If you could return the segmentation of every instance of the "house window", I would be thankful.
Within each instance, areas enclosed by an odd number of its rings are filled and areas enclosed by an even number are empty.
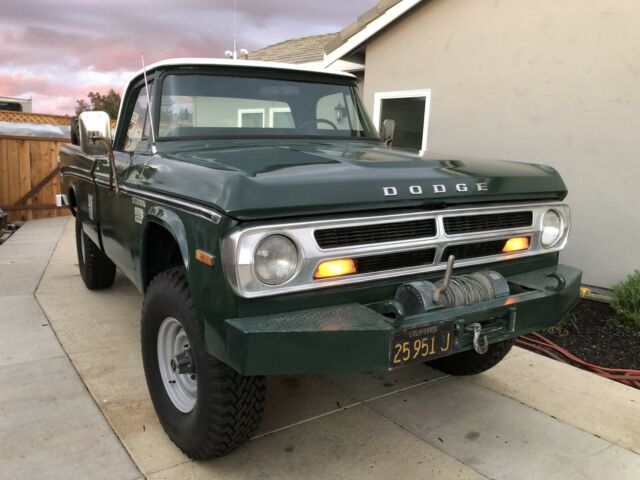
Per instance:
[[[269,109],[269,128],[295,128],[293,118],[289,107],[273,107]]]
[[[430,90],[411,90],[412,91],[377,92],[374,96],[374,121],[379,130],[385,118],[395,120],[395,128],[393,146],[426,151],[430,101]]]
[[[265,128],[265,113],[264,109],[238,109],[238,126],[245,128]]]
[[[21,104],[12,102],[0,102],[0,110],[11,111],[16,111],[20,112],[23,111],[22,106]]]

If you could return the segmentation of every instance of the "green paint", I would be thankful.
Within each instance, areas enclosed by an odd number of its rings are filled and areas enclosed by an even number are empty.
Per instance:
[[[351,303],[342,305],[228,320],[229,330],[228,337],[231,366],[246,374],[290,374],[353,371],[381,371],[389,369],[389,346],[394,329],[385,317],[360,304]],[[487,302],[456,309],[445,309],[409,318],[401,325],[402,329],[449,320],[461,320],[466,324],[492,318],[496,318],[485,330],[490,342],[500,341],[547,327],[560,321],[578,299],[581,276],[579,271],[563,265],[535,271],[508,278],[511,283],[532,289]],[[461,342],[454,344],[453,353],[472,349],[472,333],[465,332]],[[555,285],[555,280],[545,277],[552,272],[561,275],[566,281],[566,287],[558,292],[547,289]],[[509,316],[515,314],[515,332],[508,332]]]
[[[202,332],[209,352],[244,373],[295,373],[387,369],[389,339],[393,329],[385,319],[366,305],[391,299],[399,284],[415,279],[439,279],[441,274],[420,275],[255,299],[237,298],[226,280],[221,263],[221,243],[228,233],[240,225],[280,220],[330,218],[335,214],[396,213],[460,205],[564,199],[568,191],[558,173],[548,166],[488,160],[458,159],[446,156],[421,156],[414,152],[386,148],[376,139],[298,138],[217,138],[158,142],[157,156],[146,150],[132,153],[121,151],[140,79],[133,80],[125,94],[123,111],[114,142],[118,178],[123,190],[118,194],[109,189],[109,167],[107,159],[87,157],[74,145],[61,149],[62,192],[73,194],[85,230],[142,292],[147,281],[147,250],[152,224],[167,230],[175,241],[185,264],[197,314],[202,320]],[[515,284],[531,289],[499,300],[454,311],[446,310],[407,320],[411,324],[431,323],[443,318],[482,320],[513,308],[517,310],[516,332],[496,331],[490,335],[493,342],[558,322],[578,298],[580,272],[557,264],[557,253],[480,267],[499,271]],[[355,80],[308,73],[252,70],[248,75],[288,77],[309,82],[341,82],[355,89]],[[220,213],[218,224],[175,204],[186,201]],[[566,287],[558,293],[545,288],[554,281],[540,275],[557,270],[566,279]],[[215,256],[213,268],[193,260],[196,248]],[[154,88],[154,115],[159,115],[161,89]],[[159,83],[166,71],[150,71],[150,80]],[[383,187],[395,187],[397,195],[384,196]],[[454,350],[470,349],[468,336]],[[93,197],[93,212],[89,212],[88,195]],[[152,195],[164,195],[162,202]],[[217,73],[222,67],[209,68]]]

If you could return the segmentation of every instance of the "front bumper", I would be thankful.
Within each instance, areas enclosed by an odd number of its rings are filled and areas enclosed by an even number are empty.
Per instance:
[[[470,323],[481,322],[490,344],[554,325],[563,318],[579,299],[581,271],[567,266],[557,265],[552,267],[507,277],[512,292],[509,296],[460,308],[443,309],[406,318],[399,326],[385,316],[364,305],[354,303],[283,313],[226,320],[228,363],[243,375],[322,373],[356,371],[388,371],[391,339],[396,330],[437,323],[446,320],[455,320],[456,334],[452,354],[472,349],[472,334],[463,328]]]

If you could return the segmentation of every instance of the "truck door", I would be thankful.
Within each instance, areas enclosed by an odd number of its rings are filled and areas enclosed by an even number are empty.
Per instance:
[[[138,175],[149,158],[150,142],[148,138],[150,132],[147,121],[148,110],[146,89],[141,84],[131,97],[136,99],[132,109],[123,109],[121,113],[126,116],[120,120],[128,125],[126,136],[121,145],[115,144],[114,156],[119,183],[122,188],[117,194],[111,187],[109,164],[105,161],[96,165],[95,177],[100,227],[103,247],[108,257],[137,285],[140,280],[140,262],[142,229],[145,201],[132,195],[126,190],[126,186],[137,186]]]
[[[74,157],[71,159],[67,159],[63,162],[72,166],[76,176],[75,184],[76,188],[74,192],[78,217],[82,223],[83,230],[87,235],[96,245],[100,245],[95,184],[92,178],[95,163],[103,160],[99,157],[88,155],[82,152],[81,148],[78,146],[61,153],[61,157],[66,156]]]

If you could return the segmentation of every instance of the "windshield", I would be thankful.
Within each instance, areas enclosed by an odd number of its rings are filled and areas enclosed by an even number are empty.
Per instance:
[[[252,77],[205,74],[170,74],[165,77],[162,87],[158,133],[159,140],[176,140],[192,138],[231,137],[307,137],[378,138],[362,106],[356,90],[352,85]]]

